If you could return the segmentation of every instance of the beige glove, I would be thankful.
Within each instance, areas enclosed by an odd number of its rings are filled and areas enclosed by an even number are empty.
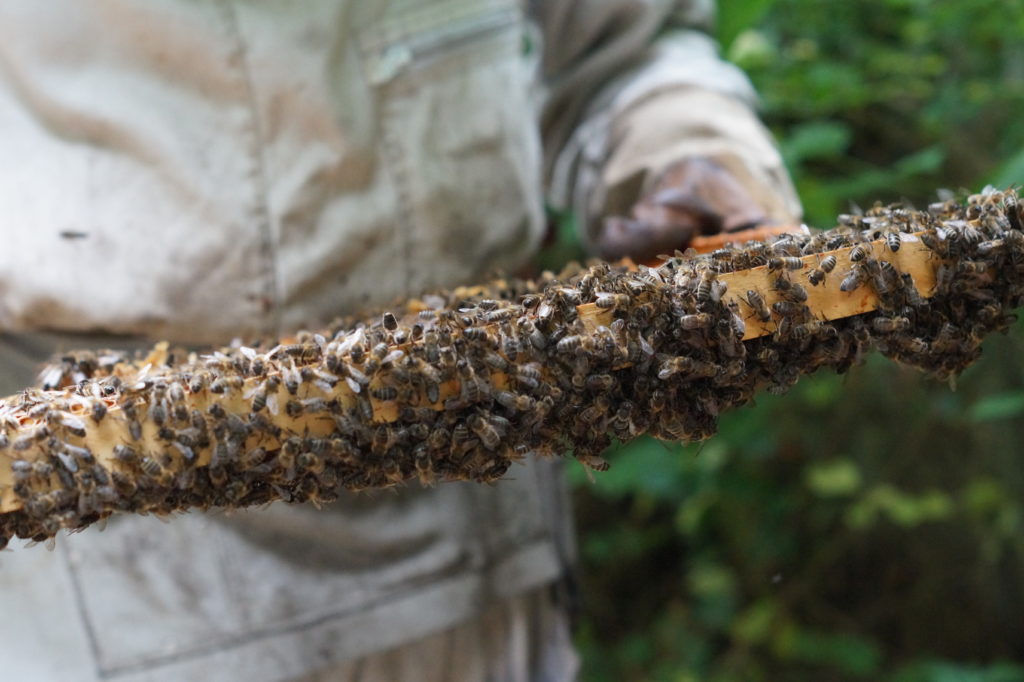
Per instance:
[[[799,202],[770,134],[747,104],[722,94],[695,88],[675,88],[655,91],[618,115],[612,130],[612,150],[604,167],[603,178],[606,190],[603,220],[596,226],[595,244],[603,257],[612,259],[629,256],[642,260],[686,246],[694,236],[748,228],[765,223],[797,223],[801,214]]]

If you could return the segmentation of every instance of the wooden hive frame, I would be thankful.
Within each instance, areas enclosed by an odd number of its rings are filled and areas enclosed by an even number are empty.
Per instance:
[[[696,440],[713,434],[719,412],[745,403],[759,390],[785,391],[801,374],[826,366],[845,372],[869,347],[946,377],[975,359],[983,334],[1005,328],[1024,291],[1024,237],[1015,192],[977,194],[965,205],[948,202],[923,213],[881,206],[829,233],[772,238],[635,271],[598,264],[571,277],[457,290],[438,300],[409,302],[405,316],[385,315],[370,327],[301,334],[295,344],[231,349],[174,363],[164,343],[141,361],[105,365],[90,353],[74,356],[43,375],[60,390],[30,390],[0,402],[0,537],[49,538],[61,528],[79,529],[116,511],[165,513],[192,508],[260,504],[273,500],[328,502],[343,488],[386,487],[416,476],[424,483],[448,479],[495,480],[526,451],[555,454],[570,450],[587,465],[604,468],[599,452],[610,442],[648,433],[665,439]]]

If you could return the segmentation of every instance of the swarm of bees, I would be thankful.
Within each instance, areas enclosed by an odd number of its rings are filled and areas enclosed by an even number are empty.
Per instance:
[[[676,254],[659,267],[619,268],[602,262],[529,281],[501,280],[484,287],[434,294],[412,303],[404,314],[384,313],[367,322],[343,321],[319,333],[301,333],[289,343],[239,345],[204,355],[162,354],[140,361],[110,352],[70,354],[43,371],[41,386],[0,403],[0,483],[0,545],[17,536],[42,541],[63,529],[78,530],[115,512],[166,514],[191,508],[242,507],[278,500],[324,504],[336,499],[340,491],[393,486],[414,478],[424,485],[447,480],[496,481],[513,463],[532,453],[552,456],[569,452],[591,469],[608,468],[602,454],[611,443],[647,434],[672,441],[696,441],[713,435],[720,412],[748,403],[759,390],[783,394],[804,374],[826,367],[843,373],[870,349],[944,378],[954,376],[977,358],[985,335],[1007,329],[1024,294],[1024,217],[1015,192],[990,190],[962,202],[947,200],[920,211],[880,205],[858,215],[843,215],[833,231],[735,245],[704,256]],[[867,287],[879,298],[877,311],[825,322],[807,306],[808,290],[834,277],[845,292]],[[926,299],[912,281],[867,245],[880,242],[893,253],[910,239],[921,240],[936,264],[936,290]],[[723,274],[762,266],[774,278],[773,304],[759,291],[727,292]],[[840,271],[833,255],[818,256],[804,286],[790,278],[806,256],[849,248],[849,271]],[[743,341],[750,321],[775,325],[772,334]],[[598,324],[580,314],[587,306],[601,313]]]

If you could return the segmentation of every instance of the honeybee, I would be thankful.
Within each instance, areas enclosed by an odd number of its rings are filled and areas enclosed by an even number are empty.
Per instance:
[[[867,246],[863,244],[857,244],[849,253],[849,259],[851,262],[858,263],[864,260],[868,255],[869,251]]]
[[[577,460],[581,462],[586,467],[591,470],[599,472],[604,472],[610,470],[610,465],[602,456],[592,453],[576,452],[574,454]]]
[[[594,374],[586,377],[585,384],[587,390],[597,393],[610,391],[615,385],[615,379],[609,374]]]
[[[516,378],[517,385],[533,390],[537,390],[542,375],[540,370],[534,362],[518,367]]]
[[[100,399],[94,399],[91,404],[91,417],[96,424],[101,423],[107,413],[108,409],[106,403]]]
[[[501,441],[501,437],[499,433],[488,420],[478,414],[472,414],[467,421],[469,428],[478,436],[485,447],[489,450],[493,450],[497,448]]]
[[[773,311],[779,315],[786,317],[790,317],[798,315],[807,309],[807,307],[798,303],[791,301],[776,301],[771,307]]]
[[[732,332],[737,340],[742,340],[746,333],[746,325],[744,319],[738,314],[738,304],[733,302],[728,305],[730,310],[729,317],[729,323]]]
[[[677,374],[688,374],[692,372],[695,366],[695,362],[692,358],[684,356],[676,356],[665,360],[662,364],[657,375],[660,380],[666,380]]]
[[[162,400],[153,403],[149,409],[149,418],[158,426],[162,426],[166,423],[167,413],[166,408]],[[211,391],[216,392],[213,388],[211,385]]]
[[[807,301],[808,297],[807,291],[799,284],[791,282],[782,294],[787,300],[798,303],[803,303]]]
[[[229,391],[241,389],[244,383],[244,377],[236,375],[228,375],[219,377],[212,382],[209,387],[210,392],[217,394],[222,394]]]
[[[190,465],[194,463],[196,459],[196,454],[192,448],[179,440],[175,440],[171,444],[178,452],[184,462]]]
[[[601,309],[610,309],[620,307],[624,307],[629,304],[630,299],[627,295],[602,292],[599,292],[594,300],[596,306]]]
[[[844,292],[852,291],[860,287],[864,282],[866,278],[866,273],[865,269],[857,266],[854,266],[846,276],[845,276],[840,285],[840,290]]]
[[[768,322],[771,318],[770,313],[761,294],[753,290],[748,290],[746,296],[745,301],[759,320],[763,323]]]
[[[567,355],[574,353],[581,346],[582,338],[578,335],[571,335],[563,338],[557,342],[556,349],[560,354]]]
[[[768,271],[773,272],[781,270],[796,270],[804,267],[804,262],[800,257],[792,256],[770,257],[767,262]]]
[[[388,402],[396,400],[398,396],[398,391],[396,387],[387,385],[370,389],[370,395],[375,399],[384,402]]]
[[[904,331],[910,328],[910,320],[904,317],[877,317],[872,320],[872,327],[877,332],[886,334],[891,333]]]
[[[712,284],[717,278],[717,274],[712,268],[704,268],[700,274],[700,278],[695,291],[695,295],[696,299],[699,304],[706,304],[712,302]]]
[[[118,444],[113,447],[112,453],[116,461],[124,465],[129,466],[134,465],[138,463],[138,452],[133,448],[123,444]]]
[[[168,473],[158,461],[149,455],[145,455],[140,460],[139,465],[142,472],[148,477],[149,481],[162,485],[164,485],[168,477]]]
[[[702,329],[706,329],[712,324],[713,319],[710,313],[696,313],[692,314],[682,315],[679,319],[679,325],[681,329],[689,330]]]
[[[47,415],[47,421],[53,426],[57,426],[61,427],[73,435],[80,437],[86,437],[86,425],[84,421],[72,414],[58,410],[51,410]]]

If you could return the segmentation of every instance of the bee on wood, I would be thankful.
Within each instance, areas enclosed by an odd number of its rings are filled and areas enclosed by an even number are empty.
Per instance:
[[[293,396],[297,394],[298,388],[301,383],[301,376],[293,360],[290,360],[290,367],[281,366],[281,378],[289,394]]]
[[[988,264],[982,261],[960,260],[956,267],[957,274],[975,277],[983,274],[988,271]]]
[[[807,291],[800,285],[791,281],[783,292],[783,297],[787,300],[798,303],[803,303],[807,301],[808,297]]]
[[[699,304],[707,304],[712,302],[712,284],[717,278],[717,273],[710,268],[706,268],[700,272],[700,278],[695,291],[695,298]]]
[[[601,393],[609,391],[615,386],[615,378],[608,374],[594,374],[586,377],[585,384],[587,390],[596,393]]]
[[[370,396],[375,399],[384,402],[388,402],[396,400],[398,396],[398,390],[393,386],[379,386],[370,390]]]
[[[915,337],[911,337],[905,340],[905,346],[908,351],[915,354],[924,354],[928,352],[930,348],[930,344],[923,339]]]
[[[147,455],[142,457],[139,464],[141,472],[148,478],[143,480],[149,483],[164,485],[168,477],[168,473],[164,468],[157,460]]]
[[[492,425],[488,420],[478,414],[472,414],[467,421],[467,425],[480,439],[484,446],[489,450],[493,450],[497,448],[501,441],[501,435]]]
[[[944,235],[942,235],[934,228],[923,233],[919,236],[923,244],[931,251],[941,258],[945,258],[949,256],[949,244]]]
[[[322,473],[325,468],[325,464],[322,458],[315,453],[309,450],[304,450],[297,455],[296,460],[296,464],[297,468],[305,472],[309,472],[315,475]]]
[[[167,391],[169,399],[175,403],[184,401],[185,397],[184,389],[180,383],[174,380],[168,387]]]
[[[695,369],[695,362],[692,358],[684,356],[677,356],[665,360],[662,364],[657,375],[659,379],[664,381],[677,374],[689,374]]]
[[[256,413],[260,412],[267,407],[269,396],[275,394],[280,384],[280,378],[275,375],[271,375],[262,381],[253,393],[252,400],[250,407],[251,412]]]
[[[423,486],[432,486],[435,481],[435,474],[432,460],[429,449],[425,443],[421,443],[413,449],[413,456],[414,464],[419,482]]]
[[[770,257],[767,262],[768,271],[773,272],[783,270],[796,270],[804,267],[804,262],[800,257],[792,256]]]
[[[516,317],[523,311],[517,306],[509,306],[498,309],[487,312],[484,316],[484,320],[486,324],[496,324]]]
[[[808,307],[792,301],[778,301],[772,304],[771,309],[777,314],[784,317],[792,317],[802,314]]]
[[[471,326],[464,329],[462,333],[464,338],[472,342],[487,342],[491,340],[491,335],[489,330],[485,327],[475,327]]]
[[[501,355],[492,351],[487,351],[484,356],[484,363],[493,370],[499,372],[507,372],[509,366],[507,360]]]
[[[118,444],[113,447],[112,453],[115,460],[121,464],[127,466],[132,466],[138,463],[139,459],[137,451],[132,447],[122,444]]]
[[[349,351],[349,358],[351,362],[360,365],[363,363],[366,358],[366,350],[362,343],[358,342],[351,347]]]
[[[937,267],[935,273],[935,292],[944,292],[949,290],[953,284],[956,277],[956,270],[953,265],[943,262]]]
[[[858,263],[866,259],[869,253],[869,248],[863,244],[857,244],[849,253],[849,260],[854,263]]]
[[[899,232],[890,232],[885,235],[886,243],[891,252],[897,252],[900,248],[902,240]]]
[[[761,294],[753,290],[748,290],[744,299],[755,315],[762,323],[768,322],[771,318],[770,313]]]
[[[734,302],[729,304],[729,324],[733,334],[737,340],[742,340],[746,333],[746,323],[742,317],[738,312],[738,304]]]
[[[194,395],[199,393],[205,389],[207,384],[207,376],[203,373],[199,373],[192,376],[188,381],[190,393]]]
[[[82,437],[86,437],[86,423],[73,414],[59,410],[52,410],[46,414],[48,424],[55,428],[60,427],[75,436]]]
[[[183,462],[189,465],[193,464],[196,459],[196,454],[192,448],[179,440],[175,440],[171,444],[178,452]]]
[[[517,322],[517,327],[520,335],[536,350],[544,350],[547,345],[547,339],[544,333],[540,331],[530,318],[522,317]]]
[[[106,403],[100,399],[96,399],[91,402],[90,416],[96,424],[101,423],[107,413],[108,409]]]
[[[600,292],[596,295],[595,304],[599,309],[611,309],[619,307],[624,307],[628,305],[630,300],[628,295]]]
[[[451,455],[457,458],[461,457],[470,451],[478,441],[471,432],[465,423],[459,423],[452,428],[450,441]]]
[[[494,396],[496,401],[505,408],[512,411],[528,411],[532,409],[534,405],[534,399],[527,395],[514,393],[510,391],[497,391]]]
[[[240,389],[244,383],[244,378],[237,375],[219,377],[212,382],[209,387],[210,392],[216,394],[222,394],[234,390]]]
[[[709,328],[713,321],[711,314],[707,313],[697,313],[684,315],[679,318],[679,325],[681,329],[690,330]]]
[[[166,408],[162,400],[158,400],[152,404],[149,409],[149,419],[159,427],[165,424],[167,417],[167,413]],[[212,385],[210,390],[213,390]],[[218,391],[212,391],[216,393]]]
[[[877,332],[885,334],[906,331],[910,326],[910,320],[904,317],[883,317],[875,317],[872,321],[872,328]]]
[[[855,265],[843,279],[840,285],[840,290],[844,292],[852,291],[860,287],[866,281],[866,269]]]
[[[304,410],[303,404],[300,400],[292,398],[285,404],[285,413],[290,417],[294,419],[302,415]]]
[[[582,340],[580,336],[576,335],[571,335],[563,338],[557,342],[556,348],[559,353],[563,355],[568,355],[573,353],[580,348]]]
[[[213,402],[207,409],[208,414],[215,419],[222,420],[226,418],[227,414],[225,408],[219,403]]]

